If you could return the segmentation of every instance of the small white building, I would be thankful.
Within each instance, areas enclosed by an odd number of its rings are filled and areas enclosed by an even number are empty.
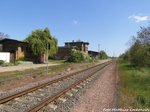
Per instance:
[[[2,60],[8,63],[10,62],[10,53],[8,52],[0,52],[0,60]]]

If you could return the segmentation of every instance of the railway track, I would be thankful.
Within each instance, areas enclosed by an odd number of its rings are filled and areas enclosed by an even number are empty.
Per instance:
[[[79,88],[82,87],[78,85],[84,85],[90,81],[90,78],[94,76],[97,72],[101,70],[105,67],[111,63],[112,62],[108,62],[106,63],[100,64],[84,70],[68,75],[42,84],[16,93],[2,98],[0,100],[0,112],[34,112],[38,111],[44,107],[50,104],[53,104],[54,101],[60,98],[61,98],[62,101],[64,99],[62,98],[61,97],[65,94],[69,94],[69,91],[79,91],[75,88]],[[55,106],[53,106],[51,107],[55,109]],[[70,94],[71,96],[71,93]]]

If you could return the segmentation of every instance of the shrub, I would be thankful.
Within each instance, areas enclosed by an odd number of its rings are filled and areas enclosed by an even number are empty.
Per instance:
[[[9,66],[13,66],[14,64],[12,63],[8,63],[2,60],[0,60],[0,66],[4,67]]]
[[[0,60],[0,65],[3,65],[5,62],[2,60]]]
[[[69,57],[67,61],[70,62],[86,62],[91,60],[90,56],[86,53],[80,51],[74,50],[72,50]]]
[[[11,63],[3,63],[1,66],[3,67],[12,66],[15,64]]]

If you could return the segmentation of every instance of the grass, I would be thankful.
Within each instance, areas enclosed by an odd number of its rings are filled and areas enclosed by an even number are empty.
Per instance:
[[[46,67],[39,67],[41,68],[33,69],[28,69],[21,71],[16,71],[8,72],[0,73],[0,88],[7,84],[12,83],[10,82],[17,81],[19,78],[19,80],[24,79],[28,77],[34,78],[38,77],[42,77],[42,76],[46,75]],[[50,66],[48,70],[49,74],[49,75],[58,73],[66,69],[72,65],[68,63],[61,63],[63,64],[52,66]]]
[[[34,78],[41,77],[46,75],[46,67],[39,67],[41,68],[32,69],[28,69],[21,71],[15,71],[0,73],[0,88],[4,87],[6,85],[11,83],[15,81],[17,81],[28,78]],[[59,63],[58,64],[60,65],[50,66],[48,69],[49,75],[53,75],[61,72],[68,69],[69,68],[76,67],[74,68],[87,65],[93,65],[93,63],[68,63],[63,60],[49,60],[49,62]]]
[[[135,108],[150,108],[150,68],[135,67],[128,64],[127,62],[119,60],[119,66],[120,84],[120,104],[121,108],[130,108],[128,107]]]
[[[52,60],[49,59],[49,62],[56,63],[60,63],[60,64],[65,62],[67,60],[54,60],[50,59]]]

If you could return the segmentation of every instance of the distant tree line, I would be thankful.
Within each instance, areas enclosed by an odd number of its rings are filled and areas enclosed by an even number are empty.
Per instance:
[[[137,36],[136,37],[134,36],[132,41],[133,41],[132,45],[130,47],[125,53],[120,56],[122,58],[125,60],[129,61],[131,65],[138,66],[149,66],[150,68],[150,26],[146,27],[141,27],[140,31],[137,32]]]
[[[108,59],[108,56],[104,50],[101,50],[99,53],[99,59]]]

